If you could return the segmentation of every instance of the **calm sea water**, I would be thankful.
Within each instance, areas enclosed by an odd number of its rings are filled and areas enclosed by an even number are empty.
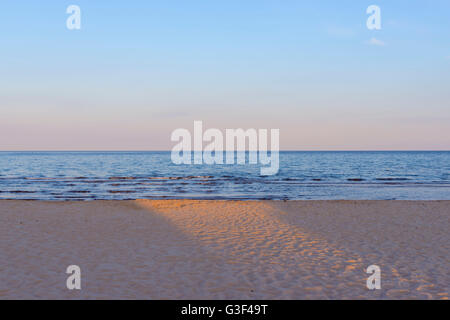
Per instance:
[[[417,199],[426,200],[431,199],[450,200],[450,152],[280,152],[280,169],[277,175],[264,177],[259,175],[260,165],[174,165],[170,159],[170,152],[0,152],[0,199],[76,200],[149,198],[154,199],[186,198],[201,199]]]

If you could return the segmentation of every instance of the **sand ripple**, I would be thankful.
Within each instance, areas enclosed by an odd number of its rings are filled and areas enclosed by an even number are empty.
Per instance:
[[[53,202],[0,201],[0,299],[28,298],[35,299],[104,299],[108,298],[129,299],[414,299],[448,299],[450,280],[448,272],[450,266],[449,229],[450,202],[446,201],[244,201],[139,200],[135,201]],[[71,264],[80,265],[82,272],[82,291],[70,291],[65,288],[65,268]],[[364,270],[371,264],[378,264],[382,270],[382,290],[370,291],[365,286],[367,275]]]

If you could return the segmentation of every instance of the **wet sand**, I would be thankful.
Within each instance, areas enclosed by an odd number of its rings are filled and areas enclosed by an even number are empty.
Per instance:
[[[163,200],[57,202],[2,200],[0,204],[0,299],[448,299],[450,288],[450,201],[219,201]],[[81,269],[81,290],[67,290],[65,269],[70,265],[78,265]],[[368,290],[366,285],[368,265],[378,265],[381,269],[381,290]]]

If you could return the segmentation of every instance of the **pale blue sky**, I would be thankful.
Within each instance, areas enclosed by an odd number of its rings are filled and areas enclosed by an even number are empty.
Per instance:
[[[170,133],[181,126],[192,130],[193,120],[203,120],[205,127],[230,128],[280,128],[281,149],[311,150],[322,149],[450,149],[450,2],[439,0],[431,1],[246,1],[43,1],[3,0],[0,11],[0,150],[162,150],[171,148]],[[371,31],[366,28],[366,8],[373,3],[381,8],[382,30]],[[82,29],[71,31],[66,28],[66,8],[71,4],[80,5]],[[384,45],[370,45],[370,39],[375,39]]]

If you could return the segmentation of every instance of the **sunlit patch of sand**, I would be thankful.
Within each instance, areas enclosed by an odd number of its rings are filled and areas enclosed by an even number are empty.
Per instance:
[[[220,254],[228,265],[222,266],[232,278],[238,278],[240,285],[248,289],[235,298],[284,298],[288,299],[321,297],[328,298],[336,295],[335,288],[325,286],[337,281],[352,282],[356,288],[359,284],[361,294],[365,292],[365,277],[364,268],[358,255],[338,249],[319,237],[309,234],[300,228],[286,223],[278,218],[279,213],[274,213],[274,209],[266,202],[217,201],[213,203],[202,201],[156,201],[138,200],[141,206],[160,214],[188,236],[194,239],[213,255]],[[231,286],[228,291],[234,291]]]

